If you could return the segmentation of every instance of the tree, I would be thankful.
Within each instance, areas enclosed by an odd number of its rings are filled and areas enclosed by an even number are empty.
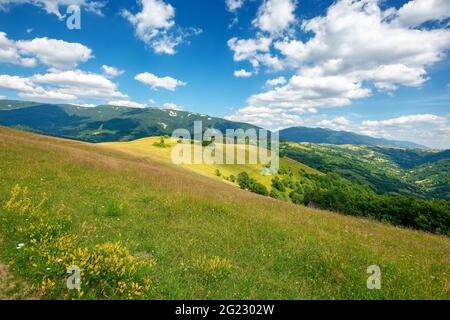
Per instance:
[[[286,190],[285,186],[283,184],[279,178],[280,177],[276,177],[272,179],[272,187],[276,189],[281,192],[285,192]]]

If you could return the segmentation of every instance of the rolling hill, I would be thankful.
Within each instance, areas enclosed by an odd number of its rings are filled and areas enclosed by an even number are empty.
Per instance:
[[[450,199],[450,150],[438,151],[423,149],[410,149],[365,145],[340,145],[305,143],[283,143],[281,148],[284,154],[291,158],[301,162],[325,173],[334,172],[345,178],[363,185],[369,185],[372,189],[381,194],[385,193],[411,195],[416,197],[427,198]]]
[[[164,159],[164,155],[148,152],[144,156],[118,150],[117,146],[99,145],[42,136],[0,127],[0,240],[0,269],[9,273],[9,289],[0,295],[26,298],[127,299],[448,299],[449,238],[395,227],[365,219],[345,216],[330,212],[310,209],[247,192],[216,178],[174,165]],[[65,283],[67,265],[81,265],[83,286],[80,291],[67,291]],[[372,265],[380,266],[382,274],[382,290],[368,290],[366,286],[368,275],[367,268]]]
[[[425,146],[410,142],[404,141],[397,141],[377,138],[361,135],[355,133],[343,131],[337,131],[329,129],[302,127],[292,127],[280,131],[280,139],[282,140],[294,142],[306,142],[323,144],[344,145],[348,144],[357,145],[363,145],[386,146],[406,148],[418,148],[422,149],[426,148]]]

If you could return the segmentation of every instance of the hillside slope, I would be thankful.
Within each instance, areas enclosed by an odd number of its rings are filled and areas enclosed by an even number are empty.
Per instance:
[[[337,131],[329,129],[320,128],[298,127],[292,127],[280,131],[280,139],[285,141],[300,142],[321,143],[339,145],[351,144],[356,145],[370,145],[389,146],[407,148],[425,148],[427,147],[411,142],[390,140],[362,135],[351,132],[341,131]]]
[[[52,138],[0,128],[0,201],[4,204],[0,210],[1,261],[11,267],[16,276],[39,288],[36,292],[42,298],[71,297],[85,299],[103,298],[162,299],[375,299],[449,299],[448,274],[450,238],[402,229],[366,220],[305,208],[259,196],[157,159],[144,159],[103,146]],[[82,265],[85,286],[74,296],[69,296],[64,282],[66,262]],[[382,272],[382,290],[367,290],[367,269],[370,265],[378,265]],[[117,268],[118,263],[108,264],[115,259],[124,265],[125,273]]]
[[[272,182],[273,176],[269,175],[260,175],[263,168],[262,163],[254,164],[207,164],[189,164],[181,165],[185,168],[206,176],[225,181],[224,179],[231,176],[237,177],[242,172],[246,172],[256,179],[270,190]],[[150,137],[128,142],[121,142],[103,143],[102,145],[140,157],[147,157],[150,159],[160,159],[167,163],[171,161],[172,150],[177,143],[171,139],[166,139],[164,147],[157,147],[161,137]],[[301,169],[308,173],[315,174],[322,174],[321,172],[296,161],[286,158],[280,160],[280,169],[290,169],[298,178],[298,173]],[[246,159],[249,159],[251,154],[257,158],[258,150],[255,146],[250,146],[236,145],[235,150],[238,148],[245,151]],[[218,150],[226,150],[226,146],[220,143],[216,143]],[[219,171],[220,177],[216,176]],[[193,153],[193,147],[191,149]]]

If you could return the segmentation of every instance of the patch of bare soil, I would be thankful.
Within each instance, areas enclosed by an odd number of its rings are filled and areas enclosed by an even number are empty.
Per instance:
[[[15,298],[14,297],[9,296],[9,292],[14,289],[14,284],[13,278],[10,273],[7,266],[3,264],[0,263],[0,300],[7,300]]]

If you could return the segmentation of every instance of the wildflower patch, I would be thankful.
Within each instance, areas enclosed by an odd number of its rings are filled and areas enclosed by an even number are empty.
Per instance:
[[[26,267],[20,272],[26,272],[27,278],[34,280],[34,286],[38,288],[40,296],[48,298],[85,299],[137,299],[144,298],[147,292],[151,290],[151,277],[143,275],[139,272],[155,267],[156,261],[151,258],[137,258],[128,251],[120,242],[99,244],[92,247],[82,245],[82,239],[70,232],[72,220],[63,204],[58,205],[54,210],[48,206],[46,194],[42,194],[38,202],[31,200],[28,188],[17,185],[11,190],[10,198],[3,204],[2,208],[5,214],[2,218],[8,223],[2,224],[9,239],[16,242],[17,256],[16,263]],[[68,266],[79,266],[81,281],[81,287],[76,290],[68,290],[66,282]]]

